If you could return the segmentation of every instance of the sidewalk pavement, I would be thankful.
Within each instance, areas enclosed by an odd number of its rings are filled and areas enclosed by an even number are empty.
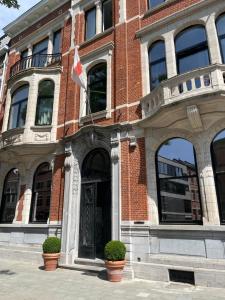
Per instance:
[[[90,300],[134,300],[132,299],[143,300],[147,299],[156,300],[220,300],[225,299],[225,289],[221,289],[197,287],[181,284],[156,282],[139,280],[131,281],[124,281],[120,283],[111,283],[105,280],[102,273],[98,276],[94,274],[76,271],[72,270],[58,269],[54,272],[46,272],[38,266],[19,262],[3,260],[0,259],[0,300]]]

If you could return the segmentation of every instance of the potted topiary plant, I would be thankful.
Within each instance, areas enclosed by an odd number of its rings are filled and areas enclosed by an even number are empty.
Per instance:
[[[104,251],[105,256],[106,260],[105,263],[107,271],[107,276],[109,281],[114,282],[120,282],[122,279],[123,269],[125,265],[125,260],[126,248],[124,244],[120,241],[111,241],[106,244]]]
[[[44,266],[46,271],[55,271],[58,265],[58,260],[60,256],[61,245],[61,241],[59,238],[55,237],[49,237],[44,241],[43,246],[43,252]]]

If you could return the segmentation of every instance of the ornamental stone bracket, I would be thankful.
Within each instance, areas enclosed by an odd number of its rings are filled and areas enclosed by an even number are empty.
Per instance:
[[[118,130],[116,130],[112,132],[111,137],[111,157],[112,163],[116,164],[118,162],[120,154],[119,156],[119,147],[120,135],[120,131]]]
[[[187,106],[187,116],[192,127],[195,131],[201,131],[203,130],[203,126],[199,110],[196,104],[191,106]]]
[[[66,157],[64,163],[65,172],[66,170],[67,172],[71,170],[69,169],[71,169],[73,160],[72,155],[72,148],[71,143],[67,143],[65,146],[65,153]]]

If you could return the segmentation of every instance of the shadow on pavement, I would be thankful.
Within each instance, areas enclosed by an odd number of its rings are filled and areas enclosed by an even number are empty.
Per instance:
[[[0,275],[6,275],[9,276],[17,274],[16,273],[9,270],[0,270]]]

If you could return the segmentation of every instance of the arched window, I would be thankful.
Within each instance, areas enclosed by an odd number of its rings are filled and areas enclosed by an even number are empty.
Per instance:
[[[29,85],[26,84],[17,89],[12,95],[12,98],[10,112],[8,127],[8,129],[20,128],[24,126],[25,125],[27,109],[27,105],[29,89]]]
[[[221,223],[225,224],[225,130],[224,130],[218,134],[214,139],[212,143],[211,149],[212,153],[212,157],[214,173],[216,188],[217,192],[218,202],[220,213]]]
[[[50,125],[52,124],[52,114],[53,110],[54,94],[54,82],[50,80],[45,80],[41,82],[40,82],[39,86],[37,104],[35,125],[39,126]]]
[[[87,79],[88,83],[88,100],[86,112],[88,114],[106,110],[107,94],[107,67],[106,63],[102,63],[97,65],[90,69],[88,73]]]
[[[0,215],[0,223],[12,223],[15,217],[15,213],[18,200],[19,190],[19,173],[17,169],[12,169],[7,175],[5,179],[3,192],[1,204]]]
[[[202,67],[204,67],[210,64],[209,54],[208,49],[208,45],[205,28],[200,25],[196,25],[188,28],[184,30],[178,34],[175,40],[176,55],[177,63],[177,70],[179,74],[180,74]]]
[[[163,41],[158,41],[151,45],[149,49],[149,62],[150,82],[150,89],[152,90],[157,87],[160,83],[162,81],[166,79],[167,79],[167,71],[166,62],[165,49],[165,45]]]
[[[225,63],[225,14],[224,14],[220,16],[219,16],[216,22],[217,32],[220,46],[222,59],[222,62]]]
[[[159,203],[159,217],[161,223],[179,223],[183,224],[196,223],[201,223],[202,219],[198,178],[196,161],[195,156],[195,152],[192,143],[186,140],[179,138],[173,138],[163,144],[159,149],[156,156],[158,191]]]
[[[42,163],[37,169],[34,175],[33,186],[32,194],[32,198],[30,214],[30,222],[33,223],[47,223],[49,217],[50,205],[51,195],[52,175],[52,171],[50,167],[49,163]]]

